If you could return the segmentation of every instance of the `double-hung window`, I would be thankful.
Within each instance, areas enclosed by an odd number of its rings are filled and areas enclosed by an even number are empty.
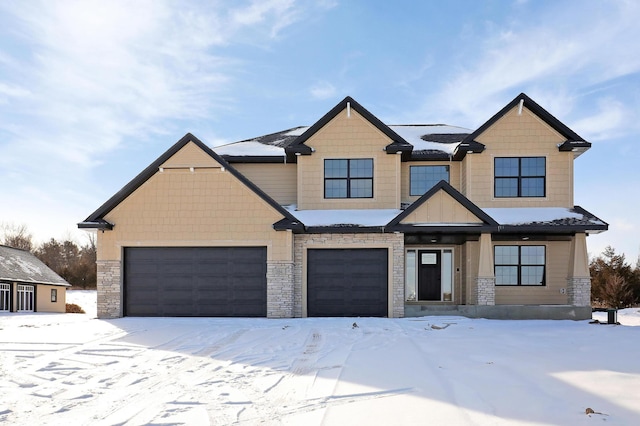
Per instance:
[[[545,246],[495,246],[494,251],[495,273],[496,285],[513,286],[517,285],[524,286],[538,286],[545,285]]]
[[[373,198],[373,159],[324,159],[324,197],[328,199],[333,198]]]
[[[410,196],[422,195],[442,180],[449,182],[449,166],[444,165],[440,166],[432,165],[423,165],[419,166],[410,166]]]
[[[520,197],[545,197],[546,175],[546,161],[545,157],[496,157],[494,164],[494,172],[495,176],[494,187],[494,193],[496,198]]]

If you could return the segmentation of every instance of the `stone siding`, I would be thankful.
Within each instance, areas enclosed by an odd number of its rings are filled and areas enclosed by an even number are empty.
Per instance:
[[[477,277],[476,280],[477,297],[476,304],[479,305],[495,305],[495,278],[491,277]]]
[[[398,318],[404,316],[404,238],[403,234],[355,233],[357,234],[298,234],[294,236],[294,304],[293,317],[303,317],[303,284],[305,280],[303,276],[303,253],[308,247],[333,249],[342,248],[378,248],[387,246],[391,248],[392,264],[391,268],[392,278],[390,285],[392,286],[391,296],[392,308],[389,315]]]
[[[587,277],[574,277],[567,280],[567,288],[568,304],[575,306],[591,306],[591,280]]]
[[[290,318],[294,316],[294,265],[290,262],[277,262],[273,261],[267,263],[267,318]]]
[[[106,319],[122,317],[123,313],[122,309],[121,280],[121,265],[120,261],[114,260],[99,260],[97,263],[97,317]]]

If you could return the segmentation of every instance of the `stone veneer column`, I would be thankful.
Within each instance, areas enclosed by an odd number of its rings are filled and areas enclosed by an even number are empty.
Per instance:
[[[267,318],[292,318],[294,315],[294,267],[292,262],[272,261],[267,263]]]
[[[121,273],[121,265],[120,261],[114,260],[100,260],[96,262],[97,264],[97,317],[106,319],[122,317]]]
[[[567,282],[567,300],[570,305],[579,306],[590,306],[591,302],[591,283],[585,233],[577,233],[573,238],[571,244],[571,248],[568,277]]]
[[[476,305],[495,305],[495,278],[491,277],[478,277],[476,280],[477,296]]]
[[[568,304],[576,306],[591,306],[591,279],[588,277],[572,277],[567,280],[567,288]]]
[[[479,265],[477,278],[475,279],[476,285],[476,305],[495,305],[495,283],[494,264],[492,242],[491,234],[483,233],[480,237]]]
[[[356,233],[352,234],[295,234],[294,239],[294,317],[302,317],[302,311],[303,253],[309,245],[315,248],[361,248],[391,246],[390,255],[392,259],[392,274],[391,287],[392,309],[389,315],[397,318],[404,317],[404,235],[400,233],[379,233],[363,234]]]

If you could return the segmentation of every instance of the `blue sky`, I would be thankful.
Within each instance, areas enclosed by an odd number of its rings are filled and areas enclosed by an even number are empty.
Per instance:
[[[625,253],[632,264],[640,252],[639,150],[640,124],[640,1],[515,1],[306,1],[284,0],[228,1],[8,1],[0,5],[0,224],[26,224],[37,240],[72,237],[81,242],[86,238],[75,226],[188,131],[213,146],[313,123],[348,94],[387,124],[440,123],[476,128],[523,91],[594,146],[575,161],[575,202],[610,223],[610,231],[588,238],[590,254],[599,254],[608,244]]]

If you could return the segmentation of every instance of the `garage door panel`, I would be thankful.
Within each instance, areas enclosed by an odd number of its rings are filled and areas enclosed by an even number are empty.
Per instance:
[[[125,316],[241,316],[262,317],[266,316],[266,247],[180,247],[142,248],[125,248],[124,282],[125,286]]]
[[[307,316],[388,316],[388,249],[308,249],[307,254]]]

